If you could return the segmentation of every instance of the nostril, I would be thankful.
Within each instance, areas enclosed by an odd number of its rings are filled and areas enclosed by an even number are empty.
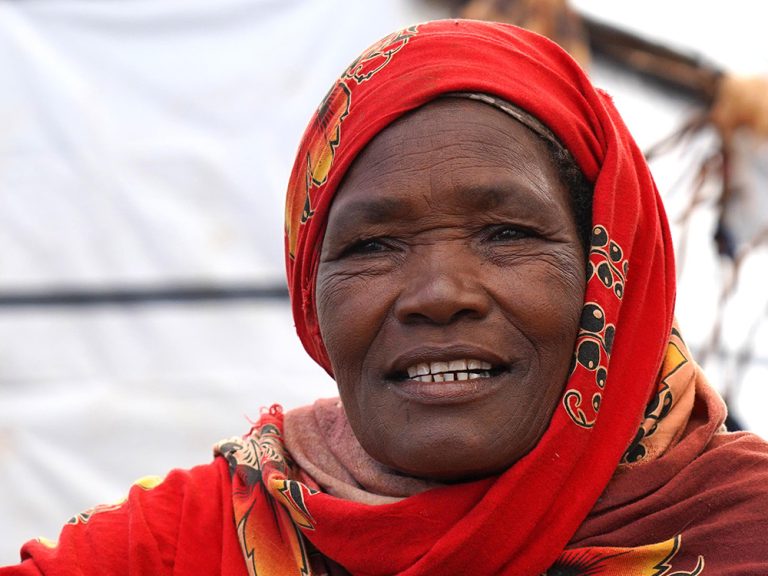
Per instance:
[[[408,315],[407,322],[410,323],[414,323],[449,324],[464,319],[470,319],[475,317],[479,317],[479,315],[469,310],[462,310],[452,315],[445,317],[432,314],[413,313]]]
[[[413,276],[399,295],[395,305],[395,311],[399,320],[404,323],[421,323],[448,324],[456,321],[483,317],[490,310],[489,296],[482,287],[477,275],[472,272],[476,268],[466,264],[459,272],[454,265],[450,271],[445,270],[447,263],[445,259],[440,262],[444,270],[439,272],[430,266],[422,267],[419,274]]]
[[[452,320],[457,320],[461,319],[466,318],[474,319],[482,317],[483,315],[480,310],[476,309],[465,308],[465,309],[460,310],[454,314]]]

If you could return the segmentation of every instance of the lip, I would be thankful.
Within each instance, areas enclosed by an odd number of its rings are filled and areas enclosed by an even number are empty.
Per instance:
[[[391,379],[390,384],[394,392],[405,399],[423,404],[459,404],[477,401],[493,394],[504,385],[505,380],[509,378],[509,372],[499,374],[488,377],[462,381],[440,382],[424,382],[409,380],[395,381]]]
[[[504,385],[509,378],[510,368],[515,362],[501,357],[499,354],[484,347],[468,344],[455,344],[446,346],[424,346],[408,350],[399,354],[392,362],[386,378],[395,393],[411,401],[427,404],[455,404],[475,401],[492,394]],[[408,367],[418,363],[445,362],[459,358],[475,359],[490,363],[495,369],[504,368],[501,372],[490,376],[470,380],[437,382],[422,382],[407,378],[399,380],[392,375],[404,373]]]

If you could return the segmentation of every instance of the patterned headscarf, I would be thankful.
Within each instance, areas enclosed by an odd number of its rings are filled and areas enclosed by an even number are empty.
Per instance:
[[[672,328],[675,291],[673,255],[667,222],[657,191],[645,161],[608,96],[593,86],[582,69],[558,46],[544,38],[509,25],[457,20],[422,24],[388,36],[355,60],[330,90],[304,133],[289,184],[286,211],[286,264],[296,329],[308,353],[327,370],[331,370],[316,318],[315,289],[318,261],[329,210],[335,193],[351,163],[371,139],[405,113],[448,93],[467,92],[493,95],[529,113],[556,135],[594,187],[591,244],[588,257],[589,276],[571,375],[547,431],[533,451],[484,489],[466,487],[452,502],[469,497],[461,522],[420,546],[408,547],[412,566],[428,566],[439,557],[439,573],[469,573],[471,565],[460,541],[476,551],[491,541],[496,548],[485,560],[489,569],[516,568],[509,573],[532,574],[547,568],[572,536],[600,495],[637,432],[656,384]],[[333,505],[326,495],[318,494],[313,515],[334,522]],[[370,525],[361,538],[372,546],[386,534]],[[324,552],[336,546],[318,533],[310,539]],[[405,500],[411,506],[423,505],[436,490]],[[358,506],[340,516],[351,526],[354,514],[364,512]],[[504,525],[504,538],[497,536]]]

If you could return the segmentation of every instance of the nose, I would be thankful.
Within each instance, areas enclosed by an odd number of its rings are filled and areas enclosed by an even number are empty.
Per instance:
[[[400,322],[408,324],[424,323],[446,325],[461,319],[479,319],[488,314],[491,305],[489,295],[483,284],[483,270],[472,257],[460,252],[436,251],[433,254],[421,257],[406,265],[403,271],[407,277],[407,281],[394,306],[395,315]]]

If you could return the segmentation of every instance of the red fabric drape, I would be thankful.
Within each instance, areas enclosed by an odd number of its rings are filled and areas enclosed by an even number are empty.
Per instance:
[[[455,20],[422,24],[388,36],[357,58],[331,89],[304,134],[290,180],[286,210],[286,264],[296,327],[306,349],[326,370],[331,371],[317,325],[314,296],[317,263],[328,212],[335,191],[353,159],[374,136],[399,116],[445,93],[463,90],[496,95],[535,115],[559,137],[594,186],[593,235],[589,259],[592,266],[584,306],[599,307],[606,321],[598,332],[583,326],[577,341],[577,353],[597,344],[596,362],[577,362],[549,428],[534,450],[497,479],[430,491],[391,505],[373,507],[349,503],[318,492],[305,500],[317,529],[304,532],[319,550],[358,574],[402,574],[472,573],[480,563],[488,573],[539,574],[552,564],[597,500],[638,428],[646,404],[653,390],[672,325],[675,289],[673,256],[666,217],[645,161],[607,95],[594,88],[581,68],[559,47],[547,39],[509,25]],[[375,568],[371,564],[371,551],[381,550]]]

